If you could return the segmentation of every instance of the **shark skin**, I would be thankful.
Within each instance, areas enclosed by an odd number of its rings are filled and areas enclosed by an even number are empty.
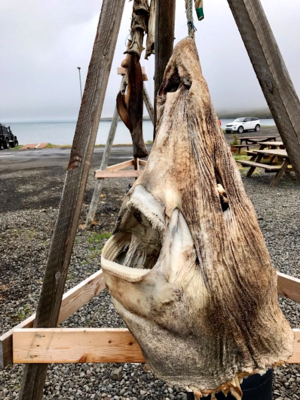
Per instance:
[[[149,367],[163,381],[192,390],[198,398],[221,391],[232,394],[236,399],[242,399],[241,380],[255,373],[264,373],[267,369],[286,362],[293,352],[294,334],[278,306],[276,272],[273,266],[252,205],[244,189],[238,169],[218,124],[218,119],[214,111],[206,82],[203,77],[195,44],[192,38],[186,38],[177,44],[165,71],[164,79],[157,98],[158,116],[156,139],[145,169],[124,199],[113,235],[104,246],[101,262],[106,283],[115,307],[140,345]]]

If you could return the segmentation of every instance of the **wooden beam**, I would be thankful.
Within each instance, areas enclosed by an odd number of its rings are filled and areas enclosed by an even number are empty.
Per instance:
[[[14,363],[117,363],[144,363],[145,361],[141,350],[137,342],[127,329],[71,328],[54,328],[42,329],[34,328],[32,329],[23,329],[14,331]],[[295,334],[294,351],[287,363],[300,363],[300,330],[294,330]]]
[[[294,343],[294,350],[293,354],[288,361],[289,364],[299,364],[300,362],[300,329],[294,329],[295,336]]]
[[[64,294],[58,322],[59,324],[70,316],[97,295],[105,288],[105,284],[102,271],[100,270]],[[13,357],[12,339],[13,333],[16,329],[29,328],[33,326],[33,322],[35,318],[35,314],[34,314],[12,329],[4,334],[0,338],[0,368],[4,368],[12,363]],[[278,278],[278,294],[285,297],[300,303],[300,279],[299,279],[277,272]],[[140,165],[146,165],[146,161],[142,160],[138,160]]]
[[[101,11],[94,44],[85,87],[78,118],[63,190],[56,223],[54,230],[36,315],[34,327],[52,327],[57,325],[70,259],[77,230],[88,178],[104,100],[123,12],[125,0],[103,0]],[[43,395],[43,389],[46,377],[47,365],[37,364],[24,367],[24,374],[20,392],[19,400],[40,400]]]
[[[262,6],[260,0],[227,0],[231,9],[251,61],[275,122],[299,181],[300,181],[300,102],[294,87],[277,43]]]
[[[107,168],[107,171],[118,171],[134,165],[134,159],[130,159],[130,160],[119,163],[111,166]]]
[[[292,300],[297,302],[300,303],[300,279],[295,278],[288,275],[282,274],[284,273],[277,272],[278,278],[278,294]]]
[[[95,173],[95,178],[99,179],[110,178],[136,178],[140,176],[140,174],[144,171],[140,170],[125,170],[115,171],[111,171],[105,170],[107,171],[96,170]]]
[[[107,140],[101,161],[100,170],[106,170],[109,160],[114,139],[118,124],[119,116],[117,109],[117,106],[115,108]],[[102,181],[96,179],[93,194],[89,209],[87,216],[85,226],[89,227],[94,220],[101,192],[102,186]],[[101,122],[100,127],[101,129]]]
[[[144,83],[143,85],[143,97],[144,103],[147,109],[148,113],[153,125],[154,125],[154,109],[151,103],[151,101],[145,85]]]
[[[95,273],[70,290],[64,294],[61,308],[58,320],[58,324],[64,321],[92,299],[102,291],[105,289],[105,284],[102,270]],[[0,368],[4,368],[13,362],[13,334],[16,329],[28,328],[32,327],[35,319],[35,313],[28,318],[4,334],[0,338]]]
[[[13,337],[14,347],[14,363],[81,363],[85,362],[92,363],[128,363],[145,362],[143,355],[139,346],[135,339],[127,329],[89,329],[81,328],[65,329],[57,328],[37,329],[28,329],[16,330]]]
[[[176,0],[156,0],[155,9],[155,82],[154,105],[154,118],[155,122],[154,127],[156,124],[156,96],[162,82],[165,68],[172,54],[173,50],[174,36],[175,22],[175,18]],[[155,127],[154,129],[154,140],[155,138]]]

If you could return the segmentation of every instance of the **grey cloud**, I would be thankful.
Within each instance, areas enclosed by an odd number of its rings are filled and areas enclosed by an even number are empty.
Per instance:
[[[1,53],[0,74],[1,89],[0,104],[0,122],[22,120],[76,119],[80,104],[78,73],[77,66],[81,67],[83,83],[86,77],[102,1],[90,0],[86,2],[75,0],[53,1],[49,2],[34,0],[21,1],[11,0],[0,5],[0,49]],[[201,23],[194,21],[197,27],[196,40],[204,74],[207,80],[215,107],[218,112],[226,112],[242,110],[256,110],[267,107],[258,82],[229,8],[225,0],[206,0],[205,5],[205,19]],[[300,48],[298,41],[300,27],[299,20],[300,3],[296,0],[291,0],[283,5],[280,1],[263,0],[263,4],[297,91],[300,94],[300,78],[299,74]],[[116,69],[120,64],[124,56],[125,42],[129,31],[132,2],[127,1],[103,111],[103,116],[111,116],[121,78],[116,75]],[[187,35],[184,0],[178,0],[176,18],[176,42]],[[141,61],[146,68],[149,80],[146,84],[152,99],[154,90],[153,79],[154,72],[153,57],[148,61]]]

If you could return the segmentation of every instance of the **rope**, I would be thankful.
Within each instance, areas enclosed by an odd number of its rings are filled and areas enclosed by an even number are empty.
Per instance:
[[[194,0],[186,0],[186,11],[188,30],[188,35],[192,38],[194,38],[194,32],[197,31],[197,30],[194,24],[193,16],[193,12]]]

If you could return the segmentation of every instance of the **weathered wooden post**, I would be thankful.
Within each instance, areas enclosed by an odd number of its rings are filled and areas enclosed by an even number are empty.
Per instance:
[[[123,12],[125,0],[103,0],[101,12],[88,73],[87,79],[78,119],[63,191],[56,224],[53,235],[40,297],[38,305],[34,327],[56,327],[69,264],[79,220],[81,210],[92,158],[99,123],[110,71]],[[20,400],[38,400],[42,398],[47,368],[47,364],[30,364],[25,367],[20,396]]]
[[[260,84],[273,117],[299,181],[300,181],[300,103],[279,48],[261,4],[260,0],[227,0],[231,9]]]
[[[154,109],[151,103],[151,101],[145,85],[145,82],[143,85],[143,97],[144,103],[147,109],[149,116],[154,126]]]
[[[103,154],[101,162],[100,169],[104,171],[107,168],[115,135],[117,128],[119,117],[118,111],[116,107],[114,113],[112,119],[111,125],[107,140]],[[86,227],[89,227],[94,220],[101,191],[102,187],[102,180],[96,180],[95,183],[94,190],[90,206],[86,220]]]
[[[175,23],[175,10],[176,0],[156,0],[155,30],[155,82],[154,105],[154,119],[156,124],[156,95],[162,82],[164,72],[167,64],[172,54],[173,50],[174,35]],[[155,126],[154,128],[154,139],[155,137]]]

